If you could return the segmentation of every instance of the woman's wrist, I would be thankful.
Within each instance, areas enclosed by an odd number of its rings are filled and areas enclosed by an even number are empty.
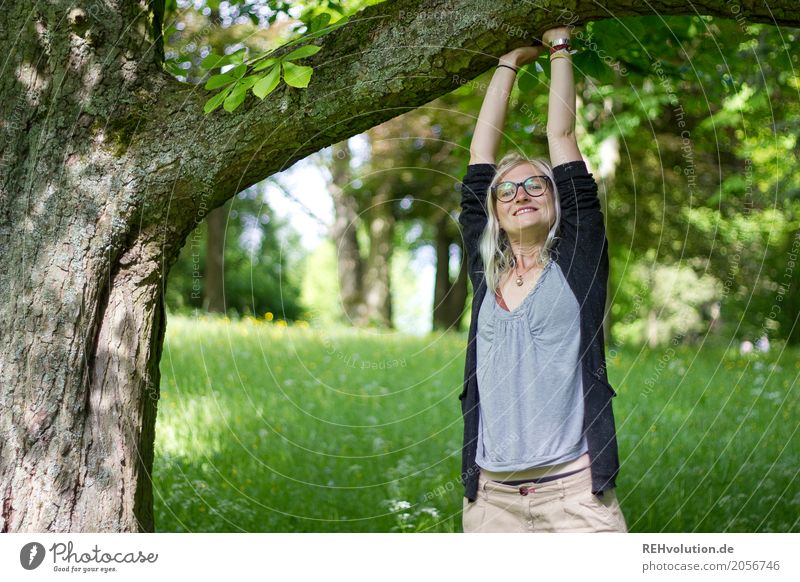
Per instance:
[[[570,42],[570,27],[559,27],[546,31],[542,38],[543,44],[548,48],[554,45],[556,40],[566,39],[566,42]]]
[[[516,59],[511,55],[506,55],[498,59],[497,67],[507,67],[512,69],[518,71],[520,67]]]
[[[510,64],[503,63],[499,63],[496,67],[496,69],[504,68],[513,70],[515,74],[518,72],[519,68],[515,66],[510,65]]]

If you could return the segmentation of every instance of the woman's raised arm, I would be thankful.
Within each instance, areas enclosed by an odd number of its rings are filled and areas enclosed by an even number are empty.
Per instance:
[[[510,68],[516,69],[535,60],[544,48],[540,46],[516,48],[500,58],[484,98],[470,147],[470,164],[486,163],[495,164],[505,124],[508,106],[508,100],[515,80],[516,72]]]
[[[551,58],[551,81],[549,94],[547,132],[550,160],[553,167],[569,162],[582,160],[575,134],[575,118],[576,100],[572,58],[568,52],[562,51],[557,58]],[[570,38],[569,27],[558,27],[545,31],[542,40],[549,49],[557,40]]]

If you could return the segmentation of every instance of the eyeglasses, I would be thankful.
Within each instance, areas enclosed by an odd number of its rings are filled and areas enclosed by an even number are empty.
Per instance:
[[[522,186],[527,194],[533,197],[538,197],[543,195],[551,181],[549,177],[544,175],[529,176],[523,182],[505,181],[493,186],[491,189],[492,195],[498,200],[502,202],[510,202],[516,198],[516,194],[519,186]]]

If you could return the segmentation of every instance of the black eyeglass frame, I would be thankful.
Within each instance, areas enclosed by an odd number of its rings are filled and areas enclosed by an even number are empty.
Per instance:
[[[515,200],[520,186],[522,186],[524,191],[531,197],[541,197],[545,193],[544,189],[541,193],[535,194],[530,193],[525,187],[524,183],[533,178],[543,178],[547,189],[548,185],[552,190],[552,181],[548,175],[533,175],[526,177],[522,182],[516,182],[508,180],[505,180],[491,187],[491,193],[493,198],[499,202],[504,203],[509,203]],[[497,197],[497,189],[502,185],[507,183],[514,184],[514,196],[513,196],[507,200],[503,200]]]

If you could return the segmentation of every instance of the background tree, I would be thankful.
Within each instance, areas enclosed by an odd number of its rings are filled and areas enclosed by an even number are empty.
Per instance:
[[[217,210],[221,210],[217,218],[221,224],[215,226],[212,213],[191,235],[170,273],[166,294],[166,307],[173,312],[194,313],[205,311],[224,313],[231,317],[246,315],[262,317],[271,312],[273,318],[294,319],[302,317],[303,307],[299,299],[304,252],[297,233],[264,202],[264,187],[254,186],[240,193]],[[216,309],[208,303],[207,285],[213,285],[220,298],[220,308]],[[220,254],[216,261],[217,277],[211,275],[208,252],[212,249]],[[216,227],[219,243],[209,244],[210,231]]]

